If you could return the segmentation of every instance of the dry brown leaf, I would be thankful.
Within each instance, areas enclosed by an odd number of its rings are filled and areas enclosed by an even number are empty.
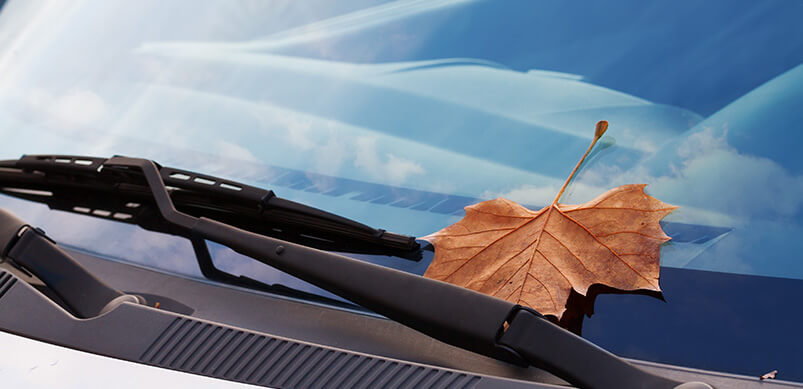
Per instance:
[[[532,211],[510,200],[499,198],[465,207],[466,216],[458,222],[424,238],[435,246],[435,256],[424,276],[448,282],[533,308],[545,315],[553,315],[560,320],[572,289],[585,297],[591,285],[600,284],[624,291],[641,290],[659,291],[659,246],[670,239],[660,227],[659,221],[675,208],[644,193],[644,185],[626,185],[615,188],[582,205],[564,205],[557,202],[577,170],[607,127],[607,122],[599,122],[591,146],[574,169],[552,204],[537,211]]]

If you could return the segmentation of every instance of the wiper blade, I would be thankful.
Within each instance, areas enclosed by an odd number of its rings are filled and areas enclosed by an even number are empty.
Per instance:
[[[189,231],[166,221],[160,214],[150,190],[141,172],[104,165],[107,159],[102,158],[55,155],[28,155],[16,160],[0,161],[0,193],[31,201],[47,204],[49,208],[137,225],[147,230],[181,236],[190,240],[202,275],[209,280],[236,286],[353,309],[360,309],[352,304],[302,291],[279,284],[268,284],[246,276],[228,273],[216,267],[205,240]],[[273,192],[228,180],[155,164],[165,185],[171,187],[170,196],[177,208],[183,212],[198,217],[207,217],[252,232],[324,250],[351,253],[386,255],[413,260],[421,260],[421,250],[415,238],[384,231],[317,209],[277,197]]]
[[[524,366],[539,366],[582,388],[658,388],[711,389],[709,385],[702,383],[682,383],[646,372],[581,338],[556,326],[533,310],[461,287],[254,233],[205,217],[195,217],[177,210],[161,176],[159,166],[151,161],[132,158],[117,157],[104,161],[104,169],[138,170],[146,182],[162,218],[177,230],[188,231],[190,235],[223,244],[235,251],[311,283],[409,327],[447,343],[488,356]]]
[[[212,176],[155,164],[166,187],[170,188],[170,196],[177,209],[192,216],[211,218],[257,234],[270,236],[324,250],[353,253],[390,255],[411,260],[420,260],[421,255],[416,238],[370,227],[356,221],[279,197],[271,190],[267,190]],[[140,172],[103,165],[109,159],[90,157],[51,155],[28,155],[16,160],[0,161],[0,192],[8,195],[48,204],[50,208],[137,224],[148,230],[167,232],[177,227],[165,223],[157,213],[150,191]]]

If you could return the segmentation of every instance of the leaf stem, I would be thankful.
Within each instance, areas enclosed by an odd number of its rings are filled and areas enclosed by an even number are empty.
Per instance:
[[[562,187],[553,201],[551,205],[553,206],[557,204],[560,198],[576,173],[599,139],[600,139],[607,129],[608,125],[608,121],[599,121],[596,126],[595,135],[591,143],[585,153],[576,165],[565,182]]]

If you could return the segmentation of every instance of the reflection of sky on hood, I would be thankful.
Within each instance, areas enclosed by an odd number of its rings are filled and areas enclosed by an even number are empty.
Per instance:
[[[604,118],[611,123],[605,150],[598,150],[569,189],[564,202],[583,202],[615,185],[642,182],[661,200],[682,206],[666,220],[684,226],[684,236],[664,248],[663,265],[803,278],[803,267],[789,255],[803,248],[791,237],[800,232],[801,177],[796,149],[801,139],[792,129],[800,122],[801,43],[792,39],[800,29],[780,7],[746,4],[739,18],[726,16],[736,7],[711,4],[694,8],[660,5],[571,10],[561,5],[511,2],[504,11],[487,2],[457,1],[404,1],[368,6],[363,4],[331,5],[300,14],[289,2],[277,16],[264,15],[265,26],[246,22],[250,15],[223,3],[213,4],[199,18],[216,19],[216,7],[241,26],[209,23],[202,34],[181,21],[179,6],[165,8],[155,22],[172,28],[131,30],[132,23],[150,15],[134,9],[118,24],[97,24],[98,17],[120,14],[116,7],[73,5],[62,11],[35,12],[34,25],[52,25],[54,38],[34,28],[6,41],[16,48],[16,60],[0,59],[3,68],[0,118],[6,127],[1,149],[7,158],[24,153],[127,154],[276,189],[281,196],[301,201],[380,227],[421,237],[459,219],[463,204],[500,195],[537,207],[549,201],[587,145],[595,122]],[[88,221],[86,231],[68,228],[59,239],[77,246],[103,246],[101,229]],[[668,32],[657,20],[686,20],[687,30]],[[245,3],[254,16],[270,12],[256,3]],[[730,30],[713,35],[721,20],[728,19]],[[23,9],[12,1],[0,17]],[[620,22],[601,29],[596,18]],[[453,22],[460,15],[478,28]],[[731,49],[737,42],[750,59]],[[120,256],[110,244],[107,254]],[[376,36],[389,38],[383,47]]]

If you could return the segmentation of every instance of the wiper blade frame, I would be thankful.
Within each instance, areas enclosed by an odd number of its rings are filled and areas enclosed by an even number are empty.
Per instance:
[[[170,197],[179,210],[196,217],[205,216],[252,232],[275,237],[330,251],[390,255],[411,260],[421,260],[419,246],[414,237],[394,233],[371,227],[353,220],[276,196],[272,190],[267,190],[212,176],[155,164],[166,187],[171,188]],[[152,195],[140,172],[117,169],[104,165],[108,159],[91,157],[51,155],[26,155],[17,160],[0,161],[0,191],[12,196],[47,203],[51,208],[109,218],[140,225],[144,228],[159,231],[166,229],[160,217],[155,218],[139,207],[143,202],[152,204]],[[58,196],[39,196],[29,190],[51,192]]]

